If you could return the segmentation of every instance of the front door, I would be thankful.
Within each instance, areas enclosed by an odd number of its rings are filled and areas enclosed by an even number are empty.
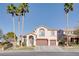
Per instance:
[[[29,36],[30,45],[33,46],[34,44],[34,37],[33,36]]]

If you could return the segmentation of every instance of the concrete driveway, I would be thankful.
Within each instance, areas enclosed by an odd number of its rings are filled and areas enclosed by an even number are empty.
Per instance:
[[[36,46],[34,50],[38,52],[67,52],[65,50],[58,46],[38,46],[37,48]]]

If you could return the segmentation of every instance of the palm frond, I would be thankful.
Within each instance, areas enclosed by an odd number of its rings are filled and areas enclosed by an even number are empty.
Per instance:
[[[7,6],[7,9],[8,13],[9,13],[13,15],[15,14],[16,7],[12,4],[11,4]]]
[[[68,13],[69,11],[73,11],[73,3],[65,3],[64,5],[64,9],[65,13]]]

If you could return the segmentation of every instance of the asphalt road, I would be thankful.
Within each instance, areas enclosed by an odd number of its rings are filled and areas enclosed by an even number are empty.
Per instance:
[[[7,52],[5,53],[0,53],[0,56],[79,56],[79,52]]]

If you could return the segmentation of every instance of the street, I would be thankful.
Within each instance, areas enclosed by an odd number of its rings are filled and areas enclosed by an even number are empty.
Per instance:
[[[0,53],[0,56],[79,56],[79,52],[7,52],[9,53],[5,52],[7,53]]]

